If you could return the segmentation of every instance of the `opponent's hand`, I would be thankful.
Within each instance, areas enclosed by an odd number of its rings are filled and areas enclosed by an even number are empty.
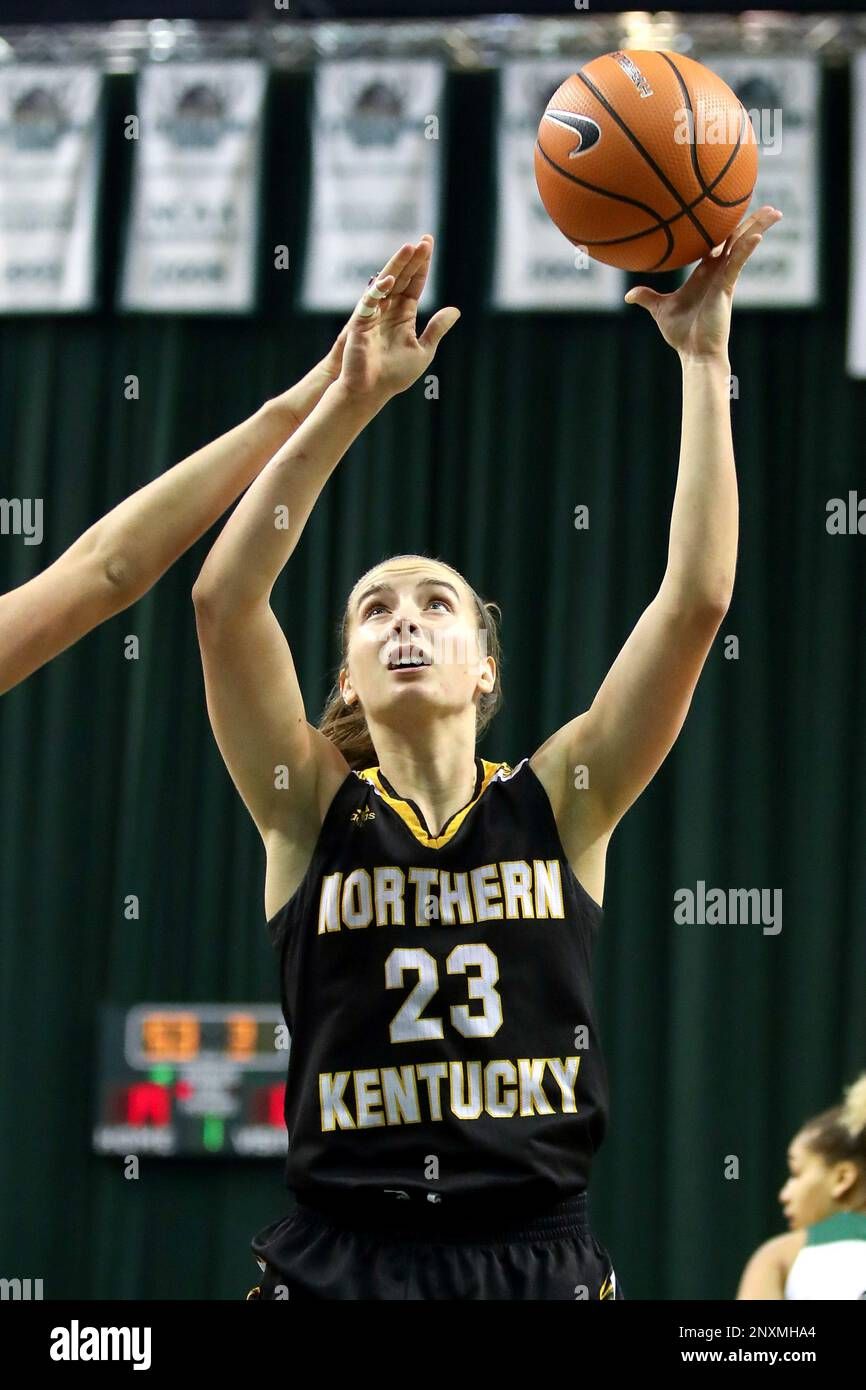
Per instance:
[[[378,277],[373,276],[347,324],[339,381],[346,391],[359,397],[385,399],[407,389],[430,364],[440,341],[460,317],[460,311],[452,306],[441,309],[432,316],[420,338],[416,333],[416,317],[419,299],[428,275],[433,247],[433,237],[426,233],[417,244],[404,244],[390,259]]]
[[[763,233],[782,218],[782,213],[767,204],[743,221],[721,246],[717,247],[699,262],[687,280],[673,293],[661,294],[645,286],[635,287],[627,292],[624,302],[640,304],[652,314],[665,340],[683,356],[690,358],[726,358],[734,288],[742,267],[761,242]]]

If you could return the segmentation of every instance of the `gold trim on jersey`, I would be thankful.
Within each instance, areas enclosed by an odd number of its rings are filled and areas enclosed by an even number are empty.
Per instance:
[[[418,842],[431,849],[438,849],[448,844],[457,832],[468,814],[478,802],[498,772],[503,769],[507,774],[513,770],[506,762],[496,762],[480,759],[483,771],[482,781],[476,795],[447,822],[444,831],[437,836],[429,835],[416,812],[408,802],[389,793],[383,784],[378,766],[356,771],[358,776],[370,783],[379,796],[396,812]]]

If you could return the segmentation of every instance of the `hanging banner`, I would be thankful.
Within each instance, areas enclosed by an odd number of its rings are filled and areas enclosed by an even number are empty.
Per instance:
[[[866,378],[866,48],[852,55],[852,141],[851,148],[850,279],[847,353],[847,371],[853,377]]]
[[[138,117],[127,118],[127,135],[136,141],[131,205],[120,300],[125,309],[176,312],[246,312],[254,307],[260,196],[262,121],[266,77],[264,65],[254,61],[167,63],[145,67],[138,83]]]
[[[313,98],[310,210],[301,297],[303,309],[348,312],[356,303],[367,281],[405,241],[416,241],[426,231],[438,237],[443,174],[444,106],[444,66],[436,61],[382,61],[352,60],[321,63],[316,71]],[[436,301],[439,257],[434,257],[431,274],[421,298]]]
[[[816,59],[772,57],[737,58],[697,55],[732,88],[749,114],[759,146],[758,177],[748,212],[768,203],[781,210],[785,216],[742,269],[736,288],[736,307],[809,307],[818,303],[819,217],[820,200],[818,183],[820,70]]]
[[[0,68],[0,312],[88,310],[94,304],[96,208],[102,149],[101,96],[104,78],[96,69],[74,66],[15,64]]]
[[[590,259],[585,251],[572,245],[550,218],[538,193],[534,169],[534,147],[539,124],[550,97],[567,77],[579,69],[593,54],[554,60],[515,60],[504,65],[499,72],[497,107],[497,220],[491,302],[497,309],[538,310],[622,309],[625,290],[625,272]]]

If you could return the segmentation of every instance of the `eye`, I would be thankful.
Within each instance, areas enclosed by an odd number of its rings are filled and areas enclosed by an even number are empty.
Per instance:
[[[451,602],[449,599],[442,597],[434,597],[429,600],[429,604],[436,603],[443,603],[449,611],[453,611]]]
[[[384,609],[384,605],[380,604],[371,604],[365,611],[363,615],[364,619],[369,618],[376,610]]]

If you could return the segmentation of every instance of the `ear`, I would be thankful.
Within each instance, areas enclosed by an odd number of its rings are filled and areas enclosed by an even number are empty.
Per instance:
[[[345,706],[350,706],[354,704],[357,698],[348,673],[347,668],[342,668],[339,673],[338,682]]]
[[[491,656],[487,656],[481,664],[478,680],[479,687],[482,693],[490,693],[494,689],[496,680],[496,664],[495,659]]]
[[[844,1160],[834,1165],[831,1189],[834,1200],[838,1201],[854,1190],[859,1178],[859,1171],[856,1164],[849,1160]]]

